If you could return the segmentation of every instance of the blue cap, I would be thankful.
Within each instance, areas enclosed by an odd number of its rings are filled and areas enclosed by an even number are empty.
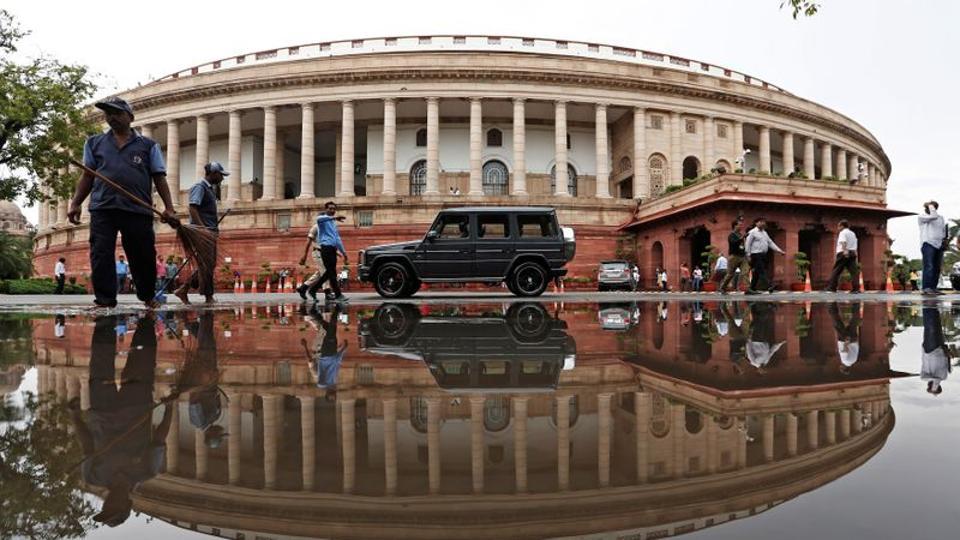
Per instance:
[[[229,176],[230,173],[225,170],[222,164],[216,161],[208,163],[204,166],[206,174],[216,173],[220,173],[224,176]]]
[[[116,96],[112,96],[96,102],[94,106],[104,111],[111,110],[118,110],[126,112],[133,117],[134,115],[132,107],[127,102],[121,98]]]

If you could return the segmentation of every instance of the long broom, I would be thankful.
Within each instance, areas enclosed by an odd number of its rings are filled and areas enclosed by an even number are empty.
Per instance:
[[[175,280],[189,263],[191,259],[185,259],[172,276],[168,276],[159,289],[155,292],[154,300],[160,300],[171,283],[173,283]],[[217,225],[219,226],[225,217],[231,213],[232,209],[227,209],[225,213],[218,219]],[[198,271],[195,271],[187,281],[191,282]]]
[[[192,259],[197,270],[202,275],[211,275],[216,266],[216,249],[217,237],[205,227],[177,222],[166,222],[176,230],[178,240],[187,258]],[[70,162],[85,172],[94,176],[136,204],[151,211],[163,220],[164,215],[151,204],[141,199],[127,190],[111,179],[71,158]]]

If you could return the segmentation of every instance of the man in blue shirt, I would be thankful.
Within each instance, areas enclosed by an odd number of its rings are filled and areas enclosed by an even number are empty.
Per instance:
[[[88,195],[92,198],[89,204],[90,218],[89,231],[91,278],[97,306],[112,307],[116,306],[117,282],[114,254],[117,235],[121,235],[124,251],[130,262],[130,268],[138,297],[149,308],[157,307],[158,303],[153,299],[156,276],[155,258],[156,252],[152,213],[147,209],[137,205],[105,183],[84,172],[78,183],[68,211],[68,217],[73,224],[80,224],[81,205]],[[88,138],[84,147],[84,164],[114,181],[143,201],[152,205],[152,191],[155,187],[164,205],[162,221],[176,225],[177,221],[169,188],[166,181],[165,166],[159,145],[131,129],[133,110],[127,102],[117,97],[110,97],[94,104],[103,111],[110,131]]]
[[[332,200],[325,204],[325,213],[317,218],[318,234],[317,243],[320,247],[321,257],[325,271],[317,281],[310,287],[309,292],[311,296],[315,295],[317,290],[321,288],[324,282],[328,282],[333,292],[333,296],[326,299],[341,302],[347,302],[346,298],[342,293],[338,284],[336,266],[338,253],[342,256],[345,264],[348,262],[347,254],[339,234],[336,222],[341,222],[345,220],[345,216],[336,216],[337,206]]]
[[[331,311],[320,314],[313,308],[305,320],[319,332],[315,339],[313,352],[309,349],[306,339],[301,339],[301,344],[317,378],[317,386],[326,390],[325,400],[334,401],[339,372],[348,344],[346,340],[339,344],[337,333],[339,318],[340,306],[335,304]]]
[[[230,175],[218,161],[208,163],[204,166],[205,177],[193,185],[189,193],[189,202],[190,224],[202,226],[218,235],[218,218],[217,195],[214,187],[220,185],[225,177]],[[196,272],[179,288],[173,293],[185,304],[189,304],[188,293],[192,287],[198,288],[205,298],[207,304],[214,302],[214,276],[211,268],[209,275],[199,276]]]
[[[129,269],[129,267],[123,256],[120,256],[115,266],[117,278],[117,293],[123,293],[124,291]]]

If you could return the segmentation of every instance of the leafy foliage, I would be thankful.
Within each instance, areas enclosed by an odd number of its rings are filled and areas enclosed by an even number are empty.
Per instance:
[[[780,7],[782,9],[788,5],[792,12],[792,17],[796,20],[799,16],[811,17],[819,11],[820,3],[812,0],[782,0]]]
[[[20,294],[24,295],[33,294],[55,294],[56,282],[49,278],[35,278],[33,279],[20,279],[4,281],[0,280],[0,294]],[[65,283],[64,290],[64,294],[86,294],[86,290],[84,287],[70,283]]]
[[[41,182],[51,188],[56,195],[65,197],[71,194],[73,179],[59,171],[66,168],[69,159],[80,157],[85,138],[96,130],[96,125],[84,107],[96,88],[85,66],[64,64],[54,59],[42,56],[24,61],[16,61],[13,55],[17,50],[17,42],[29,33],[20,28],[11,14],[5,10],[0,10],[0,199],[9,201],[22,195],[32,202],[45,199],[41,189]]]
[[[0,230],[0,280],[5,279],[11,279],[24,277],[30,275],[32,268],[31,255],[32,257],[32,241],[27,237],[14,236]]]

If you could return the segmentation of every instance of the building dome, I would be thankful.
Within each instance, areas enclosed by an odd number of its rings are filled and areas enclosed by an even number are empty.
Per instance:
[[[25,235],[29,232],[27,220],[20,209],[15,203],[8,201],[0,201],[0,231],[15,235]]]

